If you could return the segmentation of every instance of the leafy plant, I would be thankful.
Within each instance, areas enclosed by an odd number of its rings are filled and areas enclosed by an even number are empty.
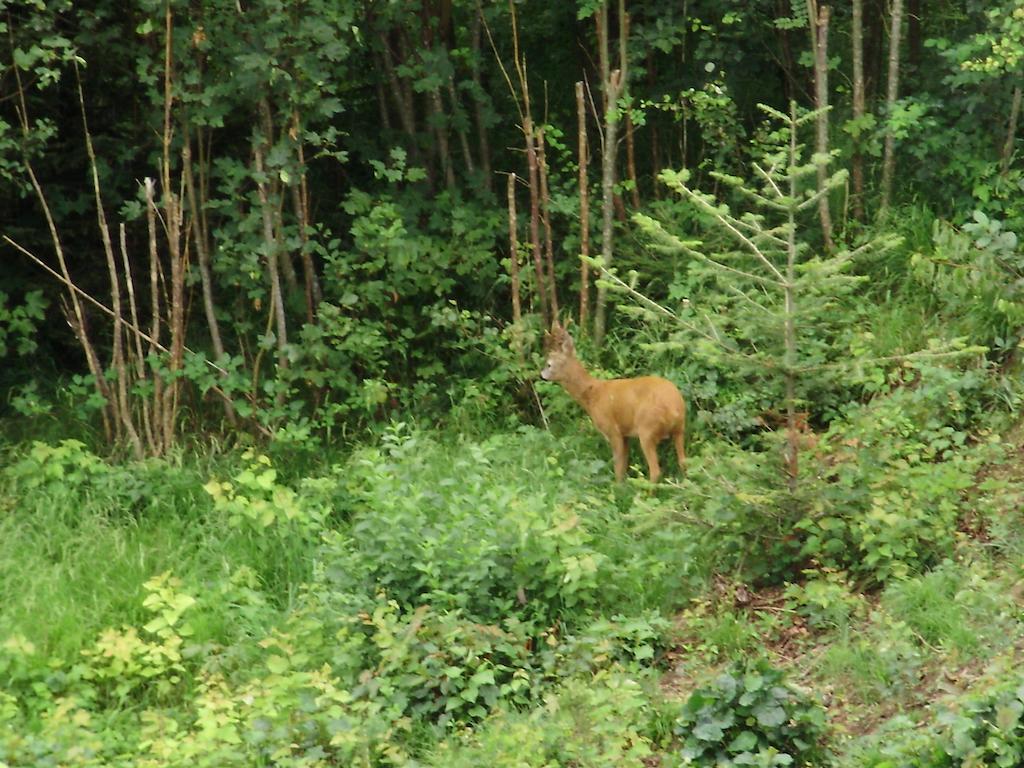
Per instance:
[[[950,554],[963,491],[974,483],[974,475],[987,455],[1000,451],[997,442],[968,449],[965,427],[970,416],[963,411],[964,394],[981,381],[981,377],[970,369],[962,373],[931,365],[907,366],[903,370],[919,377],[917,386],[900,388],[865,405],[851,407],[845,419],[835,421],[824,439],[827,453],[802,516],[794,525],[803,534],[802,553],[828,569],[849,570],[855,577],[878,582],[899,578],[937,563]]]
[[[25,295],[23,303],[15,304],[7,294],[0,290],[0,358],[7,356],[12,349],[20,356],[26,356],[37,349],[36,337],[37,325],[44,319],[47,303],[40,291],[31,291]]]
[[[874,768],[957,768],[971,766],[997,766],[1007,768],[1018,765],[1024,760],[1024,681],[1015,673],[993,681],[989,679],[987,689],[940,704],[934,721],[915,726],[902,717],[892,724],[891,733],[884,733],[879,745],[860,756],[861,764]]]
[[[827,732],[825,713],[822,707],[807,695],[786,684],[783,673],[761,661],[734,666],[691,694],[676,721],[676,732],[683,742],[680,754],[684,765],[749,766],[824,766],[832,763],[826,746]]]
[[[822,568],[822,571],[806,571],[807,581],[801,584],[789,584],[784,591],[788,603],[797,613],[806,618],[810,626],[818,628],[847,628],[855,618],[864,613],[865,602],[853,591],[847,574]]]
[[[93,682],[99,690],[120,703],[139,689],[151,689],[157,697],[165,697],[182,682],[185,671],[182,649],[184,641],[193,631],[184,615],[196,604],[196,599],[182,589],[182,583],[167,572],[152,579],[144,585],[147,595],[143,604],[153,617],[144,627],[142,636],[134,627],[105,630],[92,647],[82,651],[86,662],[78,668],[78,674],[84,679]]]

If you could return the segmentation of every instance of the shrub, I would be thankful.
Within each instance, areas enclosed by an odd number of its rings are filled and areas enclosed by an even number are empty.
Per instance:
[[[720,768],[744,765],[769,767],[795,765],[820,767],[831,764],[831,757],[826,746],[827,732],[824,709],[806,694],[785,683],[783,673],[762,661],[734,666],[691,694],[676,721],[676,733],[682,741],[681,757],[684,765],[714,764]]]
[[[609,669],[590,677],[570,680],[547,696],[544,706],[525,713],[501,710],[472,731],[463,733],[442,743],[427,763],[442,768],[475,768],[482,766],[509,768],[547,768],[551,766],[586,766],[590,768],[615,768],[626,765],[642,765],[654,752],[654,725],[658,712],[655,704],[639,682],[619,669]]]
[[[970,766],[987,766],[1008,768],[1021,765],[1024,760],[1024,677],[1016,673],[982,693],[965,696],[940,712],[933,723],[915,726],[904,718],[897,718],[886,732],[879,734],[878,743],[859,756],[860,764],[873,768],[966,768]]]

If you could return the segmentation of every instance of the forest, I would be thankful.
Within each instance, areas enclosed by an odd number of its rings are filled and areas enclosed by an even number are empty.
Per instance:
[[[0,1],[0,768],[661,767],[959,768],[1024,765],[1024,355],[1023,0],[61,0]]]

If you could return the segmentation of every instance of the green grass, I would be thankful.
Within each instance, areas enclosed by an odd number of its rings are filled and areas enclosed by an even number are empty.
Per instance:
[[[277,473],[265,490],[279,510],[288,507],[274,492],[293,489],[301,512],[326,506],[323,528],[314,538],[292,535],[285,524],[233,523],[201,487],[212,477],[257,492],[259,482],[238,480],[250,459],[197,454],[141,463],[105,462],[78,445],[10,446],[0,471],[0,591],[11,597],[0,603],[0,693],[8,679],[19,697],[45,676],[38,665],[23,673],[1,645],[21,634],[64,670],[108,628],[131,627],[148,640],[144,582],[168,570],[181,580],[180,592],[198,599],[189,610],[184,681],[168,693],[139,682],[127,700],[116,700],[117,673],[102,680],[92,714],[128,746],[139,734],[141,710],[163,706],[184,724],[193,723],[203,692],[216,681],[242,710],[238,721],[258,730],[270,715],[305,706],[325,729],[335,716],[303,695],[310,671],[328,663],[348,694],[375,680],[391,693],[359,693],[350,703],[355,731],[390,740],[426,765],[539,765],[556,761],[605,766],[672,749],[672,713],[680,702],[662,696],[655,682],[670,658],[684,694],[728,660],[778,656],[809,689],[830,693],[833,714],[851,733],[868,735],[899,710],[924,713],[947,671],[965,675],[1022,641],[1010,574],[1018,548],[1012,506],[995,502],[1015,493],[1014,472],[1004,471],[990,492],[973,488],[978,514],[1000,523],[987,525],[987,541],[960,540],[951,558],[937,566],[862,595],[851,586],[807,597],[806,611],[822,610],[811,598],[842,600],[842,620],[809,622],[806,635],[792,634],[802,618],[778,589],[751,598],[735,556],[744,536],[706,525],[702,514],[762,515],[756,498],[731,511],[706,506],[722,501],[715,486],[743,450],[706,443],[684,481],[652,488],[639,477],[614,485],[604,443],[580,417],[551,432],[528,427],[476,437],[393,424],[348,453],[271,451]],[[436,685],[424,706],[433,704],[451,679],[472,697],[468,679],[530,680],[528,694],[453,727],[409,717],[401,704],[421,679]],[[214,751],[213,736],[181,731],[179,746]],[[280,732],[314,750],[324,745],[280,722]],[[509,664],[527,663],[513,678]]]
[[[206,479],[202,461],[185,467],[152,462],[114,466],[94,480],[67,478],[44,487],[22,488],[7,476],[7,487],[0,486],[0,584],[5,595],[17,596],[0,604],[0,624],[8,634],[22,634],[44,651],[67,658],[86,646],[102,628],[138,624],[148,616],[142,605],[143,583],[161,572],[171,571],[197,591],[216,586],[244,565],[257,572],[271,602],[287,606],[290,592],[309,576],[308,552],[292,552],[289,557],[266,558],[260,543],[231,529],[224,520],[210,515],[211,505],[201,486]],[[203,624],[212,639],[225,640],[228,628],[210,618]]]

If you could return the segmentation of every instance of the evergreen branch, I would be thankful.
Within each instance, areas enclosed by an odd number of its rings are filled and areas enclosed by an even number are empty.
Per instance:
[[[581,257],[599,271],[602,279],[606,279],[614,288],[628,295],[636,300],[642,305],[671,319],[683,327],[725,349],[721,337],[709,320],[712,330],[712,334],[702,331],[698,326],[675,313],[641,293],[604,267],[599,260],[589,257]]]
[[[698,206],[718,220],[723,227],[732,234],[752,252],[769,270],[777,279],[779,285],[785,285],[787,280],[774,264],[768,259],[757,245],[729,220],[735,217],[723,215],[716,207],[711,205],[700,196],[696,195],[686,186],[682,184],[682,188],[692,200],[696,202]]]
[[[745,292],[733,285],[729,285],[728,287],[733,293],[749,302],[760,311],[770,316],[777,314],[752,298]]]
[[[635,214],[634,219],[647,231],[661,236],[669,245],[690,256],[704,261],[716,267],[761,284],[781,288],[783,284],[761,276],[722,263],[691,247],[685,242],[664,230],[659,222],[643,214]]]
[[[910,362],[920,360],[934,360],[955,358],[983,354],[989,351],[988,347],[973,345],[959,349],[933,350],[922,350],[900,355],[894,355],[866,358],[857,358],[854,362],[860,364],[874,364],[890,362]],[[830,370],[843,368],[848,370],[852,364],[850,360],[845,360],[840,362],[819,364],[815,365],[799,366],[796,370],[803,372]]]
[[[625,293],[656,312],[675,320],[681,319],[675,313],[641,293],[603,266],[599,258],[587,257],[581,255],[580,259],[585,261],[600,272],[602,277],[619,290]]]

